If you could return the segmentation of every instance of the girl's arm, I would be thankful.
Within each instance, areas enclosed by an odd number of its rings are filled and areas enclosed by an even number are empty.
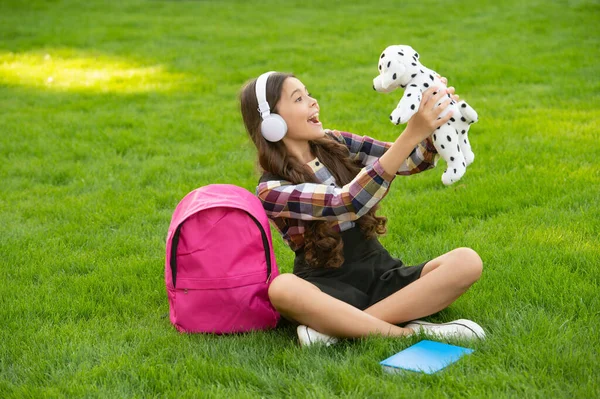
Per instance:
[[[284,180],[261,180],[256,190],[256,194],[262,202],[267,215],[272,218],[280,217],[307,220],[353,221],[365,214],[385,196],[395,175],[386,172],[378,159],[373,164],[363,168],[351,182],[340,188],[331,185],[312,183],[293,184]]]
[[[366,166],[371,164],[381,157],[393,144],[390,142],[380,141],[368,136],[360,136],[352,133],[339,131],[327,131],[328,135],[348,147],[352,159],[359,160],[362,164]],[[429,137],[414,147],[409,156],[396,172],[395,175],[409,175],[418,173],[433,168],[437,162],[439,156]]]

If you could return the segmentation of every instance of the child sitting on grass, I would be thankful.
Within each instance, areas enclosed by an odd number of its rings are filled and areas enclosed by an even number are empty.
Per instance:
[[[299,324],[297,331],[302,346],[320,342],[331,344],[339,338],[354,338],[377,334],[388,336],[405,336],[420,330],[441,337],[483,338],[485,333],[477,323],[463,319],[440,325],[417,320],[446,308],[481,277],[482,261],[476,252],[468,248],[458,248],[416,266],[408,266],[390,255],[376,237],[386,232],[386,218],[376,215],[377,205],[385,196],[396,176],[418,173],[434,167],[436,154],[430,138],[433,132],[453,116],[438,117],[450,103],[450,97],[436,106],[448,92],[457,100],[453,88],[441,89],[433,87],[424,92],[419,110],[393,143],[382,142],[366,136],[324,129],[319,119],[319,105],[299,79],[290,74],[268,73],[247,83],[240,93],[241,110],[245,127],[257,149],[259,162],[263,170],[256,192],[266,212],[295,254],[293,274],[281,274],[272,281],[269,290],[270,301],[283,317]],[[269,113],[281,116],[285,127],[274,136],[261,123],[269,117]]]

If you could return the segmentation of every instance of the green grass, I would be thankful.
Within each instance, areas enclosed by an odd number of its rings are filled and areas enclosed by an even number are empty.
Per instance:
[[[599,369],[600,182],[600,58],[599,1],[344,2],[210,1],[2,1],[0,5],[0,397],[443,397],[596,397],[600,394]],[[442,167],[417,176],[396,178],[380,212],[389,217],[389,234],[381,240],[387,248],[408,263],[417,263],[462,245],[474,248],[484,260],[484,277],[453,305],[430,319],[441,322],[460,317],[476,320],[488,330],[488,340],[471,345],[477,352],[437,375],[383,375],[377,362],[418,340],[375,338],[344,342],[331,348],[299,348],[292,328],[228,337],[179,335],[164,316],[168,311],[164,282],[164,242],[172,211],[187,191],[212,183],[233,183],[253,191],[258,177],[254,149],[243,129],[237,103],[238,90],[246,80],[270,69],[294,72],[319,100],[325,125],[392,141],[401,131],[386,119],[401,94],[381,95],[371,89],[379,54],[387,45],[412,44],[425,65],[440,72],[479,113],[481,121],[470,132],[476,160],[459,183],[447,188],[440,183]],[[275,235],[275,249],[281,271],[291,272],[293,255]]]

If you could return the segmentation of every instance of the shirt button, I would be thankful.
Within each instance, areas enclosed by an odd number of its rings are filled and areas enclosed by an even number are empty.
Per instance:
[[[318,166],[321,164],[317,161],[316,163],[315,161],[315,165]]]

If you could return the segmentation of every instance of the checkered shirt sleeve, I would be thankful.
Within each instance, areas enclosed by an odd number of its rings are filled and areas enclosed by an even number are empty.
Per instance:
[[[348,147],[351,157],[356,160],[360,160],[364,166],[372,164],[384,154],[392,145],[392,143],[377,140],[367,136],[361,136],[347,132],[332,130],[325,131],[329,136]],[[412,175],[435,167],[439,158],[439,155],[430,139],[426,139],[417,145],[396,173],[398,175]]]
[[[334,185],[328,184],[306,183],[296,184],[283,180],[273,180],[261,181],[257,187],[256,194],[262,202],[267,215],[271,218],[287,218],[305,220],[354,221],[366,213],[380,201],[387,193],[391,183],[395,176],[387,173],[380,164],[378,160],[369,165],[364,167],[351,182],[340,188]]]

